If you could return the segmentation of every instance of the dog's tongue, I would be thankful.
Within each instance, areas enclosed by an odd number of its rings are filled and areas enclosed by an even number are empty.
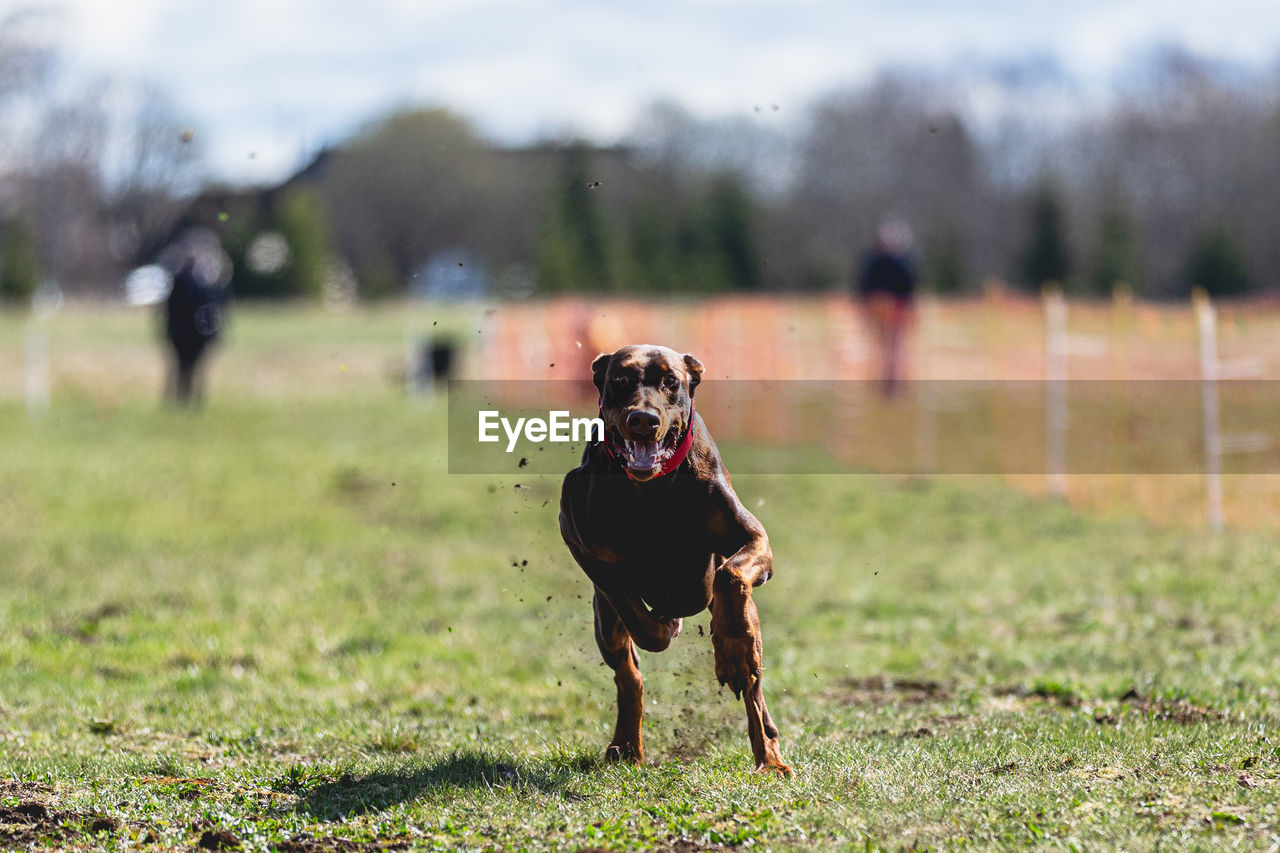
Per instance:
[[[659,444],[655,441],[635,441],[628,444],[628,466],[634,470],[649,470],[658,467]]]

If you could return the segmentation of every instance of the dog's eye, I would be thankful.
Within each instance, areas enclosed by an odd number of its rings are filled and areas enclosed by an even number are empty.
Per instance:
[[[612,381],[615,385],[622,386],[630,385],[631,377],[625,373],[613,376]]]
[[[677,382],[676,376],[672,373],[667,373],[662,379],[662,385],[667,388],[672,388],[676,386]]]

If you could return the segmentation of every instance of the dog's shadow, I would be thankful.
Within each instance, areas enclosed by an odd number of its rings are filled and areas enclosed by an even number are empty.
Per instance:
[[[297,809],[321,820],[331,820],[387,809],[397,804],[451,788],[462,790],[477,789],[531,791],[574,799],[580,796],[572,786],[587,771],[600,765],[601,759],[589,754],[569,754],[537,761],[523,761],[513,758],[501,758],[479,751],[455,751],[449,756],[428,762],[410,762],[357,776],[349,774],[308,787],[297,805]]]

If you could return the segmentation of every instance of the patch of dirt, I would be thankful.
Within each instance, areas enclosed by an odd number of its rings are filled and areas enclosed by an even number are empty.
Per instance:
[[[675,728],[671,731],[675,741],[669,745],[667,749],[657,753],[663,759],[673,759],[677,761],[691,761],[705,757],[713,746],[714,740],[703,733],[698,732],[690,733],[687,729]],[[691,716],[695,711],[691,708],[686,708],[681,712],[687,716]]]
[[[275,845],[273,849],[279,853],[374,853],[374,851],[392,851],[407,850],[411,845],[409,841],[393,841],[359,842],[332,837],[314,837],[303,833]]]
[[[1224,712],[1207,706],[1197,705],[1186,699],[1151,699],[1143,696],[1135,689],[1131,689],[1118,699],[1132,708],[1150,715],[1152,719],[1159,721],[1167,721],[1183,724],[1191,724],[1222,720],[1226,716]]]
[[[84,644],[91,645],[98,643],[100,624],[105,620],[124,615],[128,612],[124,605],[114,602],[108,602],[92,610],[72,617],[68,620],[53,627],[53,633],[71,638]]]
[[[896,733],[888,729],[878,729],[868,732],[866,736],[875,737],[892,737],[903,740],[910,739],[918,739],[931,737],[935,735],[935,730],[926,726],[922,726],[912,729],[905,729]]]
[[[1115,700],[1086,699],[1073,691],[1055,684],[1028,688],[1024,686],[1000,687],[992,690],[992,695],[1020,700],[1037,699],[1064,708],[1093,707],[1092,715],[1096,724],[1107,726],[1120,725],[1127,714],[1139,712],[1157,721],[1166,721],[1181,724],[1192,724],[1226,719],[1225,712],[1206,706],[1198,705],[1186,699],[1150,698],[1142,695],[1135,689],[1131,689]]]
[[[233,833],[226,829],[215,829],[204,830],[198,842],[198,848],[209,850],[235,850],[240,848],[242,843]]]
[[[13,780],[0,780],[0,797],[23,799],[33,796],[46,796],[53,794],[53,788],[46,784],[33,781]]]
[[[119,824],[114,818],[96,813],[82,813],[56,810],[41,802],[33,800],[23,800],[13,806],[0,806],[0,847],[11,849],[22,847],[34,847],[67,840],[83,833],[114,832],[119,829]],[[15,787],[33,783],[5,783],[4,788],[7,792]]]
[[[727,851],[733,849],[722,845],[712,845],[708,846],[689,840],[682,839],[675,842],[669,847],[664,849],[664,853],[713,853],[716,851]]]
[[[874,675],[862,678],[847,678],[842,680],[841,685],[851,690],[852,694],[846,698],[846,704],[859,704],[882,705],[897,703],[910,704],[944,701],[952,697],[950,688],[937,681],[906,679],[895,679],[882,675]]]
[[[205,794],[218,790],[218,786],[212,779],[204,778],[189,778],[166,776],[142,776],[137,778],[137,781],[144,784],[168,786],[174,788],[170,793],[183,800],[193,800],[198,799]]]
[[[379,851],[399,851],[409,849],[412,845],[409,839],[386,839],[362,842],[330,836],[315,836],[304,832],[270,845],[270,849],[279,853],[375,853]],[[196,846],[199,850],[233,851],[242,849],[244,843],[231,830],[201,820],[191,826],[192,831],[202,832]]]
[[[995,688],[992,692],[994,696],[1009,697],[1023,699],[1040,699],[1068,708],[1076,707],[1081,704],[1081,699],[1077,694],[1070,690],[1057,685],[1038,685],[1030,688],[1023,686],[1011,686]]]

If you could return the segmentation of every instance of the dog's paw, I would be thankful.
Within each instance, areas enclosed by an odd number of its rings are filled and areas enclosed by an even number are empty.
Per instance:
[[[683,619],[678,617],[666,617],[655,612],[651,614],[653,627],[649,633],[664,648],[670,644],[681,633],[683,625]]]
[[[793,778],[796,772],[789,766],[779,760],[777,761],[769,761],[762,763],[757,767],[755,772],[759,774],[770,774],[780,776],[786,778]]]
[[[729,687],[738,698],[752,687],[759,678],[761,666],[761,646],[758,634],[749,633],[741,636],[726,636],[713,630],[712,637],[716,675],[720,684]]]
[[[627,742],[621,743],[614,742],[607,747],[605,753],[605,762],[610,763],[620,763],[639,764],[643,763],[643,752],[639,746]]]

